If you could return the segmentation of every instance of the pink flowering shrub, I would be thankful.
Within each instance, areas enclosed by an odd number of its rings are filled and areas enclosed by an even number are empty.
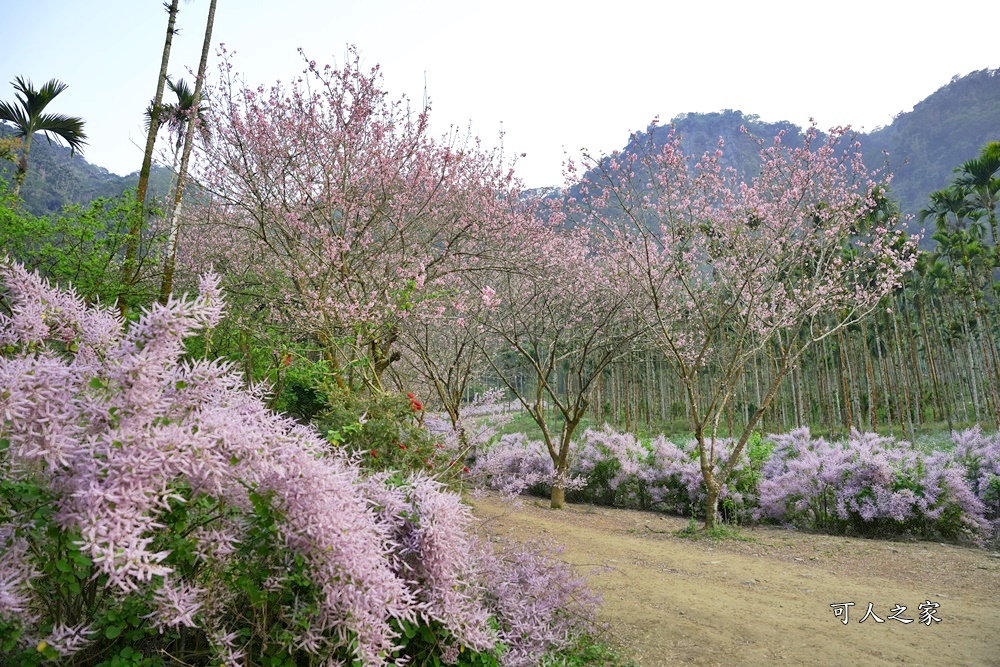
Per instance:
[[[960,461],[947,452],[924,453],[908,443],[868,433],[853,432],[846,442],[830,443],[821,438],[813,439],[806,427],[784,435],[772,437],[777,447],[764,469],[764,478],[760,485],[760,514],[776,520],[841,531],[850,529],[863,534],[910,532],[924,536],[956,537],[966,535],[978,539],[988,534],[990,527],[985,518],[983,504],[970,487]]]
[[[994,540],[1000,540],[1000,434],[985,436],[977,425],[976,427],[960,432],[953,432],[951,436],[955,446],[953,457],[964,467],[966,482],[983,506],[984,518],[990,522]]]
[[[573,498],[605,504],[647,509],[657,506],[669,505],[672,511],[684,512],[696,494],[701,482],[697,467],[685,452],[662,436],[651,442],[645,442],[628,433],[619,433],[606,426],[600,430],[586,429],[576,449],[571,469],[587,481],[586,486],[575,494]]]
[[[979,428],[952,434],[955,450],[927,452],[889,437],[854,432],[846,442],[831,443],[821,438],[812,438],[807,428],[789,434],[750,438],[720,495],[720,512],[726,521],[774,521],[818,529],[872,535],[911,533],[924,537],[969,538],[980,541],[996,534],[1000,518],[1000,436],[984,436]],[[642,509],[657,509],[683,514],[698,510],[706,492],[693,442],[682,448],[661,435],[647,442],[607,427],[586,430],[574,448],[568,471],[573,484],[570,500]],[[544,494],[553,469],[543,445],[517,434],[505,436],[482,455],[474,470],[487,486],[512,494],[525,492]],[[717,466],[727,464],[734,442],[724,439],[716,441]]]
[[[606,425],[601,430],[589,429],[584,433],[571,469],[577,474],[586,478],[587,484],[577,495],[580,500],[644,509],[656,508],[677,513],[686,513],[700,506],[706,494],[694,441],[689,442],[682,448],[661,434],[648,441],[638,439],[632,434],[616,432]],[[720,495],[722,516],[730,520],[747,518],[756,501],[756,488],[763,460],[771,451],[759,438],[754,438],[743,451],[727,484],[723,485]],[[717,441],[716,467],[723,466],[731,455],[734,442],[728,439]]]
[[[605,425],[601,430],[587,429],[575,445],[569,467],[568,498],[578,502],[589,502],[641,509],[658,509],[685,514],[699,505],[706,494],[693,442],[684,449],[661,435],[646,442],[630,434],[617,432]],[[510,495],[527,492],[542,496],[547,493],[554,469],[542,442],[528,440],[523,434],[509,434],[482,453],[472,470],[475,478],[488,487]],[[755,502],[756,482],[761,464],[757,448],[760,443],[759,437],[743,452],[728,485],[724,485],[721,495],[723,511],[731,518],[747,516]],[[716,465],[726,464],[725,454],[732,449],[732,441],[719,441],[720,455]]]
[[[484,452],[479,454],[471,471],[474,478],[487,487],[509,496],[514,496],[524,492],[528,492],[538,495],[548,495],[557,473],[543,442],[539,441],[530,441],[521,433],[503,435],[498,442]],[[563,482],[567,490],[581,488],[587,481],[572,473]]]
[[[518,568],[494,573],[497,558],[471,540],[469,512],[459,499],[428,478],[382,474],[366,477],[351,459],[329,453],[329,444],[309,428],[267,410],[258,390],[244,390],[240,376],[224,363],[183,360],[183,339],[194,331],[215,326],[224,309],[216,278],[203,278],[199,297],[155,306],[127,329],[111,309],[87,306],[70,291],[59,291],[10,261],[0,263],[4,313],[0,316],[0,663],[34,664],[43,659],[71,659],[82,666],[110,660],[161,664],[166,654],[190,664],[279,665],[349,662],[380,666],[412,653],[417,629],[437,656],[494,659],[498,635],[496,588],[482,576],[518,578]],[[505,595],[522,595],[513,583]]]
[[[504,667],[532,667],[539,664],[542,657],[569,645],[575,637],[592,630],[595,610],[601,599],[587,588],[582,577],[572,571],[572,567],[558,558],[560,550],[549,543],[526,543],[501,542],[493,545],[484,543],[480,545],[479,564],[488,606],[497,623],[500,642],[506,647],[501,659]]]

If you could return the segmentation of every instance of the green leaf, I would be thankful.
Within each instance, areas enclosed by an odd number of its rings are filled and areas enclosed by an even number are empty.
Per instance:
[[[114,639],[118,637],[121,633],[123,629],[121,626],[109,626],[105,631],[106,638],[110,639]]]
[[[65,559],[61,559],[56,562],[56,569],[62,572],[67,573],[72,571],[72,567]]]
[[[102,389],[106,387],[105,382],[99,378],[95,377],[89,382],[89,386],[94,389]]]

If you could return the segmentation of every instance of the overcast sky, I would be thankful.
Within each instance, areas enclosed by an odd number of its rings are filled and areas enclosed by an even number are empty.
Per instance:
[[[868,130],[886,124],[956,76],[1000,65],[995,33],[1000,21],[1000,4],[992,0],[955,0],[945,3],[838,0],[831,2],[614,0],[598,3],[547,0],[488,2],[469,0],[219,0],[213,41],[237,52],[234,64],[252,84],[288,80],[303,70],[297,47],[319,63],[342,63],[347,44],[356,44],[366,65],[380,64],[390,98],[408,95],[419,104],[426,80],[434,134],[470,125],[489,147],[497,144],[502,127],[506,154],[526,153],[516,169],[529,187],[560,184],[563,155],[577,156],[581,147],[600,153],[624,147],[630,131],[644,129],[655,115],[665,122],[679,113],[739,109],[768,121],[787,120],[802,125],[814,116],[822,128],[844,123]],[[1,0],[0,99],[14,99],[8,83],[20,74],[39,84],[56,77],[70,86],[48,110],[84,117],[89,138],[86,159],[120,174],[139,169],[144,141],[142,113],[154,93],[167,17],[160,0]],[[209,0],[182,1],[169,72],[177,78],[197,67]]]

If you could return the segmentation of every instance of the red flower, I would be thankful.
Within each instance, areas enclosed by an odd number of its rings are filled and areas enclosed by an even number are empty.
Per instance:
[[[470,471],[468,467],[463,467],[463,473],[469,473]]]
[[[373,458],[378,458],[378,454],[377,454],[376,450],[372,449],[370,452]]]
[[[406,445],[400,443],[399,445],[400,449],[405,450],[407,449]]]
[[[412,401],[415,397],[413,393],[408,393],[407,392],[406,397]]]

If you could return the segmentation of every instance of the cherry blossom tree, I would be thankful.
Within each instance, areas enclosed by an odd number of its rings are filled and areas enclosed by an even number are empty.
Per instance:
[[[486,364],[471,330],[464,326],[467,305],[463,303],[456,304],[452,291],[442,291],[438,298],[424,303],[423,307],[401,325],[399,342],[402,352],[402,372],[417,379],[433,393],[448,416],[452,426],[462,439],[460,416],[463,401],[471,381],[481,376]]]
[[[627,350],[628,343],[641,331],[629,319],[628,285],[617,286],[609,265],[591,251],[587,229],[568,230],[558,208],[544,221],[529,206],[509,218],[507,240],[498,239],[493,265],[463,273],[469,302],[478,301],[465,322],[493,372],[530,415],[540,429],[554,469],[551,487],[551,507],[558,509],[564,505],[572,438],[588,409],[590,390],[605,368]],[[553,415],[559,430],[553,430]]]
[[[234,230],[263,255],[271,294],[260,293],[262,303],[270,302],[290,326],[322,345],[341,371],[341,381],[352,368],[369,388],[380,389],[382,374],[398,357],[399,324],[439,287],[438,282],[461,267],[468,243],[487,234],[497,218],[493,213],[515,181],[498,156],[481,149],[478,141],[454,134],[438,142],[428,136],[429,107],[413,112],[405,101],[389,102],[376,67],[366,70],[357,52],[352,49],[342,67],[320,67],[310,60],[305,70],[288,85],[250,88],[233,71],[229,56],[224,53],[219,88],[213,101],[215,138],[208,149],[205,178],[219,204],[217,220]]]
[[[882,219],[876,214],[890,178],[865,170],[859,144],[849,139],[849,128],[836,128],[822,138],[813,126],[807,130],[801,148],[785,148],[779,135],[769,147],[760,140],[760,174],[745,182],[723,166],[723,145],[698,159],[684,154],[678,138],[672,135],[661,147],[653,144],[653,133],[633,138],[634,152],[588,161],[592,171],[580,181],[579,197],[569,205],[577,224],[605,232],[599,237],[617,275],[634,290],[634,310],[646,314],[653,344],[669,359],[686,396],[689,422],[697,442],[701,471],[706,487],[705,528],[715,525],[720,489],[732,472],[747,441],[787,375],[810,345],[869,315],[913,265],[915,243],[893,228],[897,218]],[[723,441],[718,428],[746,364],[766,352],[777,369],[763,399],[731,440]]]

